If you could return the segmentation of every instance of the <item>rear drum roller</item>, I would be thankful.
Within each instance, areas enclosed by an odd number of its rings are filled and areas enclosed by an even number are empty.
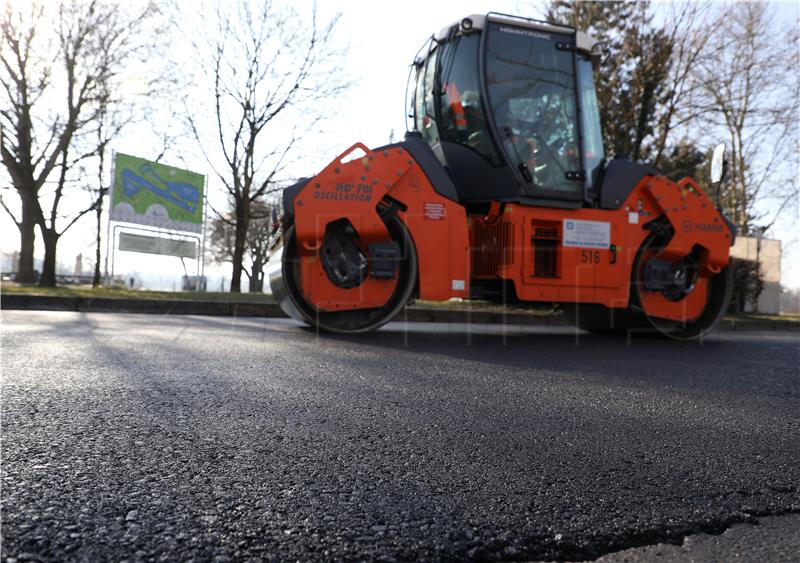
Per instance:
[[[648,262],[658,254],[665,244],[657,235],[651,235],[644,242],[639,250],[633,267],[631,300],[652,328],[673,339],[691,339],[700,337],[717,325],[727,310],[730,302],[733,282],[731,268],[727,267],[711,278],[701,277],[697,275],[697,266],[689,256],[671,271],[672,284],[659,291],[649,290],[646,275]],[[681,320],[665,318],[666,313]]]
[[[396,216],[387,221],[387,228],[392,238],[400,247],[401,257],[395,275],[396,285],[385,304],[376,308],[333,311],[321,311],[308,302],[302,293],[300,279],[300,260],[298,256],[294,227],[290,226],[285,233],[281,268],[283,288],[291,304],[288,313],[315,328],[332,333],[349,334],[365,333],[376,329],[393,319],[403,308],[412,296],[417,278],[417,257],[414,245],[406,227]],[[366,256],[353,239],[348,239],[338,228],[327,231],[319,256],[326,275],[332,282],[343,288],[356,288],[362,284],[371,283]]]
[[[696,265],[687,260],[674,270],[672,283],[661,291],[648,291],[645,276],[647,261],[657,255],[665,243],[657,235],[651,235],[644,242],[638,252],[634,264],[631,283],[631,298],[632,306],[626,309],[613,309],[597,304],[562,304],[569,322],[588,332],[604,334],[625,334],[630,331],[643,332],[655,330],[664,335],[676,339],[690,339],[700,337],[717,324],[727,310],[731,298],[732,278],[730,268],[726,268],[710,279],[697,277]],[[674,317],[688,318],[684,320],[666,319],[663,314],[670,314]],[[697,309],[696,314],[686,315],[690,309]]]

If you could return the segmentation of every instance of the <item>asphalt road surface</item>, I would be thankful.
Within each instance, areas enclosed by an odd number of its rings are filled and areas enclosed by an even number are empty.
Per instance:
[[[779,529],[797,526],[800,504],[800,344],[797,334],[722,333],[695,344],[638,337],[628,340],[575,334],[567,330],[393,324],[376,334],[356,338],[322,337],[284,320],[15,311],[2,313],[2,556],[4,560],[331,560],[493,560],[590,559],[638,546],[682,543],[693,534],[718,533],[776,514]],[[785,532],[770,536],[766,527],[751,546],[761,559],[786,559]]]

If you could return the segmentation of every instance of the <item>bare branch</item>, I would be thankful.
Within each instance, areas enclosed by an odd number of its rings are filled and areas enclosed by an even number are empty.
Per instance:
[[[20,221],[18,220],[14,214],[7,206],[2,196],[0,196],[0,204],[6,212],[14,222],[15,224],[20,225]]]
[[[73,215],[69,223],[58,233],[58,237],[62,235],[68,230],[79,220],[85,215],[90,212],[97,208],[100,203],[99,199],[93,202],[90,206],[77,213]]]

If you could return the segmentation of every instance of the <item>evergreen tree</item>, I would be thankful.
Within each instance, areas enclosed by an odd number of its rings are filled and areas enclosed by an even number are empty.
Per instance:
[[[668,78],[671,64],[672,38],[661,29],[654,27],[647,2],[573,2],[569,0],[551,0],[546,12],[547,21],[558,24],[565,24],[586,32],[602,43],[604,55],[596,75],[596,85],[604,134],[605,149],[608,155],[624,154],[635,160],[648,161],[652,156],[652,138],[658,122],[659,101],[668,93]]]

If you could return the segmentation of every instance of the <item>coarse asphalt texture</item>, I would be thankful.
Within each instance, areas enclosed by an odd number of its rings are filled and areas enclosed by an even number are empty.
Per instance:
[[[686,535],[722,532],[738,522],[757,522],[760,517],[800,512],[800,342],[796,333],[717,333],[701,342],[676,342],[639,335],[626,338],[592,336],[557,327],[391,324],[375,334],[356,337],[320,336],[289,320],[21,311],[2,312],[2,560],[479,560],[590,559],[636,546],[683,542]],[[758,545],[762,558],[783,553]]]

